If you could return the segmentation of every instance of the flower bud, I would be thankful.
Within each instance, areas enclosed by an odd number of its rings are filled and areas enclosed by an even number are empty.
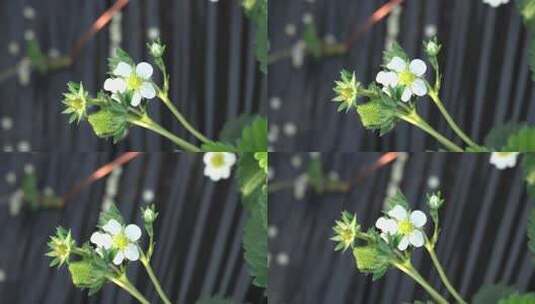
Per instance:
[[[443,201],[440,197],[440,196],[436,194],[432,194],[429,198],[428,196],[428,203],[429,207],[433,209],[437,209],[441,207],[443,203]]]
[[[158,41],[154,41],[149,45],[149,49],[150,53],[154,58],[158,58],[162,57],[165,51],[165,46],[163,45]]]
[[[425,44],[425,52],[431,57],[435,57],[439,54],[441,49],[441,45],[438,43],[436,39],[432,39]]]
[[[88,116],[88,120],[94,131],[97,136],[104,138],[112,136],[116,136],[118,134],[124,133],[127,123],[125,118],[117,113],[107,110],[101,110],[97,112]]]
[[[157,213],[150,207],[146,209],[145,209],[143,213],[143,219],[145,223],[152,223],[156,220],[157,216]]]

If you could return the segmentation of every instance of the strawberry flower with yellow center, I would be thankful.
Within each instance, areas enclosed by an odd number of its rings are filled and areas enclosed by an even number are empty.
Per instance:
[[[388,217],[382,217],[377,220],[376,226],[382,233],[384,239],[387,235],[400,236],[401,238],[397,247],[401,251],[406,250],[410,244],[414,247],[422,247],[425,242],[425,235],[422,230],[427,221],[426,215],[422,211],[418,210],[410,212],[400,205],[397,205],[387,213]]]
[[[137,225],[131,224],[123,227],[117,220],[111,218],[102,228],[103,232],[98,231],[93,233],[90,239],[91,242],[97,246],[97,251],[101,252],[105,250],[113,250],[115,254],[113,261],[114,265],[119,265],[126,259],[132,261],[139,260],[140,254],[137,244],[137,242],[141,236],[141,230]]]
[[[400,87],[403,89],[401,99],[403,102],[407,102],[411,99],[413,95],[421,96],[425,96],[428,91],[426,83],[423,77],[427,69],[427,67],[424,61],[420,59],[413,59],[410,63],[399,57],[393,57],[386,67],[389,71],[380,71],[377,75],[376,80],[379,84],[383,85],[385,89]]]
[[[125,62],[119,62],[112,73],[117,78],[108,78],[104,83],[104,89],[115,94],[131,93],[131,97],[130,104],[134,107],[138,106],[141,102],[142,98],[151,99],[156,96],[156,90],[151,81],[151,77],[153,73],[153,68],[148,62],[142,62],[134,66],[132,66]]]
[[[230,175],[232,166],[236,163],[236,155],[232,153],[224,152],[209,152],[204,154],[203,161],[205,165],[204,174],[214,181],[218,181],[221,179],[227,179]]]

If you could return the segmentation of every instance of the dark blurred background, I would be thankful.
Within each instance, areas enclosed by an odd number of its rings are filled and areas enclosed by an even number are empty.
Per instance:
[[[295,195],[292,189],[270,193],[269,226],[270,277],[268,294],[271,303],[313,303],[402,303],[428,299],[427,293],[399,270],[391,269],[380,281],[372,282],[371,277],[357,272],[352,254],[348,251],[344,254],[334,251],[335,243],[329,239],[333,234],[331,229],[343,210],[356,213],[363,228],[371,227],[380,216],[388,188],[398,186],[407,197],[413,208],[428,212],[425,202],[425,193],[441,190],[446,202],[441,212],[441,232],[436,252],[451,282],[469,302],[482,284],[503,282],[522,291],[535,289],[535,261],[527,246],[526,228],[528,215],[535,205],[527,196],[521,165],[501,172],[489,163],[489,154],[424,153],[400,154],[394,162],[371,169],[382,155],[378,153],[334,154],[321,154],[325,172],[332,177],[339,176],[340,180],[352,180],[353,184],[349,192],[341,194],[318,194],[309,189],[306,196]],[[271,155],[272,183],[291,180],[302,173],[310,158],[308,154],[277,153]],[[412,261],[420,273],[443,295],[447,293],[424,250],[415,250]],[[432,227],[428,221],[427,230]]]
[[[33,73],[28,83],[21,82],[16,75],[0,83],[0,151],[110,151],[114,150],[155,151],[175,151],[175,146],[166,140],[149,132],[134,127],[126,139],[117,145],[97,138],[87,123],[83,123],[78,127],[68,124],[68,116],[59,114],[63,109],[61,102],[68,81],[83,81],[86,88],[91,92],[101,89],[107,73],[107,59],[110,53],[110,42],[119,36],[122,41],[119,45],[134,57],[136,62],[150,59],[144,45],[158,35],[167,46],[166,62],[171,78],[171,97],[178,109],[202,132],[210,138],[216,138],[225,121],[238,117],[242,113],[257,113],[266,111],[261,107],[267,89],[264,75],[260,72],[255,58],[254,37],[254,27],[244,14],[239,0],[225,0],[215,3],[208,0],[136,0],[132,0],[126,5],[119,20],[117,34],[110,33],[110,24],[99,32],[85,45],[72,67],[44,75]],[[44,53],[55,56],[68,54],[75,41],[83,35],[100,15],[116,2],[109,0],[82,1],[62,0],[41,1],[37,0],[20,1],[4,0],[0,2],[0,37],[0,71],[16,66],[25,53],[26,39],[34,37],[38,40]],[[179,135],[194,142],[193,138],[177,123],[172,115],[157,99],[152,99],[149,109],[155,120]]]
[[[0,303],[137,303],[126,292],[110,284],[91,297],[73,286],[68,270],[64,268],[58,270],[48,266],[50,259],[46,256],[48,239],[59,225],[72,229],[73,237],[80,243],[87,240],[94,231],[103,202],[107,200],[115,200],[127,222],[142,225],[140,208],[154,202],[160,214],[155,225],[156,247],[152,262],[156,274],[173,303],[195,303],[200,296],[218,294],[231,299],[236,303],[265,303],[264,291],[253,286],[244,260],[241,242],[244,222],[247,216],[242,209],[234,178],[216,184],[203,175],[202,155],[172,154],[158,153],[149,155],[141,154],[124,165],[122,169],[80,188],[79,184],[97,169],[111,161],[117,156],[109,153],[48,154],[31,154],[12,153],[0,155],[0,228]],[[68,198],[63,208],[32,211],[26,204],[17,211],[12,204],[12,195],[20,186],[24,172],[33,171],[38,180],[39,192]],[[159,303],[158,297],[144,270],[139,263],[131,263],[128,269],[130,279],[152,303]]]
[[[535,123],[534,87],[528,65],[528,35],[513,1],[494,9],[480,0],[409,0],[401,5],[401,12],[392,23],[398,25],[397,40],[411,57],[423,57],[422,42],[435,32],[443,46],[440,61],[444,76],[441,97],[449,112],[469,135],[480,143],[493,126],[509,121]],[[360,82],[367,84],[374,80],[380,67],[387,34],[388,16],[368,31],[359,35],[348,55],[318,60],[308,56],[301,67],[295,67],[289,59],[278,61],[269,67],[269,114],[272,138],[271,145],[273,151],[415,151],[436,150],[441,148],[433,139],[419,130],[400,122],[393,132],[381,138],[372,132],[364,129],[354,111],[347,114],[336,112],[337,105],[329,101],[334,97],[333,84],[342,69],[355,70]],[[383,0],[334,0],[294,1],[272,0],[270,5],[269,34],[272,52],[278,52],[292,47],[302,36],[305,22],[314,20],[320,37],[329,41],[345,41],[355,29],[362,25],[373,12],[389,1]],[[424,99],[418,103],[419,112],[439,131],[451,138],[453,134],[434,106]]]

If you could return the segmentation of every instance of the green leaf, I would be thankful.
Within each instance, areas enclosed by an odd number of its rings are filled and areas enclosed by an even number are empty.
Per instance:
[[[29,59],[31,63],[31,65],[41,73],[46,73],[47,69],[48,71],[47,57],[41,50],[40,46],[37,40],[33,39],[32,39],[27,42],[27,56]]]
[[[407,198],[404,196],[402,192],[398,189],[394,195],[393,196],[386,199],[386,206],[385,210],[389,210],[393,208],[397,205],[401,205],[403,207],[407,210],[410,209]]]
[[[506,123],[506,124],[494,127],[492,129],[487,135],[484,142],[486,147],[496,151],[501,151],[501,149],[505,147],[510,136],[515,133],[522,128],[522,125],[515,123]]]
[[[526,180],[527,191],[530,197],[535,200],[535,154],[533,153],[527,153],[523,154],[523,160],[522,164],[524,176],[525,182]]]
[[[397,111],[396,104],[391,102],[389,99],[375,99],[363,104],[357,105],[357,112],[360,117],[362,123],[365,128],[373,130],[379,130],[381,136],[387,133],[393,129],[398,119],[396,115]]]
[[[305,25],[305,27],[303,35],[303,39],[307,47],[307,50],[317,59],[321,57],[322,53],[322,41],[318,34],[314,23],[309,23]]]
[[[386,272],[390,266],[390,257],[383,255],[381,251],[375,246],[371,245],[372,246],[363,246],[354,248],[353,253],[355,260],[357,268],[360,272],[367,273],[372,273],[374,281],[380,279]]]
[[[74,286],[84,289],[86,288],[89,289],[89,294],[91,295],[95,293],[102,288],[102,287],[107,281],[107,277],[108,271],[106,271],[106,267],[102,259],[94,258],[87,258],[77,262],[71,262],[68,266]]]
[[[384,65],[386,65],[395,57],[399,57],[405,61],[407,62],[411,61],[409,57],[397,42],[394,42],[391,48],[385,51],[383,55],[383,61]]]
[[[535,293],[528,293],[524,294],[517,293],[513,294],[512,294],[505,298],[500,300],[497,304],[534,304],[535,302]]]
[[[533,0],[517,0],[517,6],[520,13],[523,19],[524,23],[528,28],[528,29],[533,30],[535,29],[535,1]]]
[[[238,143],[242,135],[242,130],[253,123],[253,121],[258,117],[250,114],[242,114],[237,118],[226,122],[219,136],[219,141],[234,144]]]
[[[307,170],[308,182],[317,193],[321,193],[324,191],[324,187],[326,178],[324,173],[323,170],[321,161],[319,158],[315,158],[310,160]]]
[[[251,124],[243,129],[241,138],[238,147],[241,152],[267,152],[267,119],[261,117],[257,117]]]
[[[98,226],[101,228],[108,223],[109,220],[113,219],[117,221],[124,226],[125,222],[119,210],[114,203],[112,203],[109,208],[110,209],[101,212],[99,218],[98,222]]]
[[[255,158],[258,162],[259,167],[264,170],[264,173],[267,174],[268,172],[268,152],[257,152],[253,154]]]
[[[233,304],[234,302],[232,300],[225,298],[222,296],[202,296],[198,301],[197,299],[196,304]]]
[[[531,210],[530,215],[528,221],[527,231],[528,243],[528,247],[532,254],[535,256],[535,208]]]
[[[120,62],[124,62],[132,66],[136,66],[134,61],[127,52],[120,48],[117,48],[116,51],[115,56],[109,58],[108,60],[108,64],[109,72],[112,73]]]
[[[472,299],[472,304],[496,304],[503,298],[515,292],[514,288],[504,285],[506,284],[490,284],[482,286]]]
[[[508,138],[507,144],[504,150],[509,152],[535,152],[535,127],[526,127],[528,126],[522,128]]]
[[[239,152],[238,148],[230,144],[222,142],[211,142],[209,143],[203,144],[201,147],[202,150],[206,152]]]
[[[268,4],[267,0],[243,0],[242,5],[244,6],[246,14],[251,21],[255,24],[255,52],[257,59],[260,63],[260,69],[265,73],[267,73],[268,54],[269,47],[268,28]]]
[[[260,191],[260,194],[254,204],[249,219],[245,222],[243,241],[243,246],[245,253],[245,258],[251,274],[254,278],[253,284],[259,287],[267,287],[268,274],[267,259],[267,188],[263,187]]]
[[[24,201],[29,203],[30,207],[35,210],[39,207],[39,192],[37,182],[37,176],[32,173],[30,174],[25,174],[22,180],[21,184],[21,188],[24,195]]]
[[[114,111],[110,109],[103,109],[99,111],[89,115],[88,117],[88,121],[92,127],[95,134],[99,137],[103,138],[107,138],[112,137],[115,143],[126,136],[128,127],[128,123],[126,118],[126,114],[122,112]]]

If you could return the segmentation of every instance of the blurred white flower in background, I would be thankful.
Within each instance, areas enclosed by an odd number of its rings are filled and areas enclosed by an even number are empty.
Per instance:
[[[204,154],[203,161],[205,165],[204,175],[208,177],[214,181],[218,181],[221,179],[227,179],[230,175],[232,166],[235,164],[236,160],[235,154],[226,152],[209,152]]]
[[[516,166],[517,158],[519,153],[515,152],[494,152],[491,154],[490,163],[492,164],[498,169],[502,170],[507,168],[511,168]]]
[[[506,4],[510,1],[508,0],[483,0],[483,4],[484,3],[488,4],[493,7],[497,7],[503,4]]]

